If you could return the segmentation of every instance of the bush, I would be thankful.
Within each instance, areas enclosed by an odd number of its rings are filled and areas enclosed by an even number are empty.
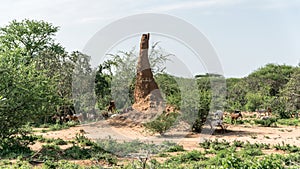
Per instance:
[[[93,153],[92,159],[98,162],[98,161],[103,160],[107,162],[107,163],[111,165],[115,165],[117,164],[117,160],[118,160],[116,157],[111,154],[107,153],[95,153],[94,155]]]
[[[81,145],[82,146],[91,146],[95,144],[95,143],[91,141],[91,140],[84,136],[85,135],[79,134],[77,133],[75,137],[75,142]]]
[[[32,154],[33,153],[27,145],[32,142],[34,138],[30,137],[16,137],[18,138],[6,139],[2,139],[0,143],[0,159],[3,158],[15,158],[19,156],[27,156]]]
[[[241,156],[246,158],[249,157],[258,156],[263,155],[262,151],[260,150],[262,149],[256,148],[246,148],[242,149],[239,153],[241,154]]]
[[[32,166],[28,163],[30,162],[17,160],[16,163],[12,164],[12,162],[8,161],[0,161],[0,169],[9,169],[7,168],[14,169],[32,169]]]
[[[205,160],[206,158],[200,151],[194,150],[193,151],[187,152],[176,156],[172,156],[167,162],[171,162],[184,163],[194,161]]]
[[[270,156],[266,156],[261,159],[256,161],[253,165],[253,168],[262,169],[269,168],[276,169],[274,168],[278,169],[282,169],[285,168],[283,164],[283,161],[279,159],[278,160],[278,156],[274,156],[272,155]]]
[[[235,140],[234,139],[233,144],[234,146],[239,147],[243,147],[244,143],[243,141]]]
[[[167,152],[174,152],[185,151],[182,145],[175,145],[173,146],[172,146],[165,151]]]
[[[291,153],[300,152],[300,147],[298,147],[294,145],[286,144],[283,142],[282,145],[278,144],[274,145],[273,147],[277,150],[281,150]]]
[[[236,156],[236,155],[232,153],[232,154],[227,156],[227,157],[222,159],[222,163],[221,165],[222,167],[220,168],[241,168],[246,166],[243,163],[242,159]]]
[[[298,119],[278,119],[277,122],[278,124],[283,125],[294,126],[298,126],[300,124],[300,120]]]
[[[269,127],[274,124],[276,127],[277,118],[268,118],[270,119],[261,120],[263,119],[258,119],[254,120],[255,124],[259,124],[265,127]]]
[[[166,113],[165,110],[163,113],[154,120],[150,122],[144,124],[145,128],[151,131],[151,132],[158,133],[161,135],[162,135],[169,129],[173,126],[179,114],[174,112],[170,113]]]
[[[66,123],[62,123],[64,124],[57,123],[53,125],[49,125],[49,127],[48,125],[49,129],[48,131],[56,131],[64,129],[69,129],[67,128],[73,127],[79,124],[78,122],[73,121],[69,121]]]
[[[90,153],[89,149],[82,148],[77,146],[73,146],[69,148],[64,151],[64,157],[67,159],[88,159],[92,157]]]

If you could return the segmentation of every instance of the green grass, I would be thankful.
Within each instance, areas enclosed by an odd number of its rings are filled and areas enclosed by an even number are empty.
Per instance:
[[[279,119],[278,118],[277,123],[280,125],[295,126],[299,126],[300,124],[300,119]]]
[[[89,168],[102,168],[103,162],[111,168],[119,169],[123,168],[132,169],[147,167],[146,168],[178,169],[211,168],[249,168],[253,169],[276,168],[282,169],[285,168],[299,168],[300,160],[300,147],[290,145],[285,143],[274,145],[272,148],[269,144],[244,142],[236,140],[230,143],[225,140],[207,140],[198,145],[206,150],[202,151],[197,150],[189,151],[184,151],[181,145],[170,142],[163,142],[162,144],[144,143],[138,140],[130,142],[118,142],[112,139],[100,140],[93,142],[89,147],[80,143],[85,142],[91,141],[80,134],[73,141],[74,145],[64,150],[54,143],[60,139],[47,140],[52,143],[43,146],[41,151],[29,153],[31,158],[18,157],[16,162],[13,163],[7,160],[0,160],[0,168],[23,168],[28,169],[34,167],[27,161],[43,161],[41,168],[78,168],[82,169]],[[126,154],[139,153],[144,155],[144,160],[134,157],[130,159],[123,165],[118,164],[117,154],[120,158],[120,153],[116,154],[106,150],[113,150],[119,152],[123,151],[124,158]],[[93,166],[80,166],[66,160],[83,160],[85,159],[93,161]],[[279,154],[265,155],[262,150],[273,148],[276,150],[281,150],[287,152],[284,154]],[[153,156],[149,159],[145,160],[147,152],[140,150],[152,151]],[[163,162],[156,161],[156,157],[165,158]],[[39,136],[36,139],[40,140],[44,138]],[[179,152],[175,155],[169,152]]]
[[[57,131],[70,128],[71,127],[73,127],[79,124],[79,123],[74,121],[70,121],[62,124],[58,123],[54,124],[42,124],[39,126],[36,127],[43,128],[41,131],[43,133],[45,133],[51,131]],[[35,132],[40,132],[37,130],[32,130]]]

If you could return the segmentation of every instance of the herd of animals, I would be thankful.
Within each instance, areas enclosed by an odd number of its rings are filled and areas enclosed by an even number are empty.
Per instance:
[[[80,123],[86,120],[89,121],[104,119],[106,119],[118,113],[123,114],[123,113],[127,113],[133,110],[133,108],[132,107],[124,108],[121,112],[117,112],[116,106],[114,101],[110,101],[109,105],[107,106],[106,111],[103,111],[100,115],[94,112],[86,113],[84,114],[80,113],[76,114],[75,112],[75,108],[73,106],[69,107],[64,107],[59,110],[60,114],[56,114],[50,118],[52,121],[61,123],[71,121],[79,122]],[[239,118],[243,118],[241,111],[237,110],[236,110],[232,113],[227,113],[220,110],[218,110],[209,117],[208,116],[207,121],[209,124],[211,129],[215,128],[216,127],[220,127],[224,133],[226,129],[226,128],[223,123],[224,116],[230,116],[231,122],[232,123],[236,122]],[[256,109],[257,117],[263,120],[265,120],[271,117],[272,113],[271,107],[267,109],[257,110]]]
[[[226,128],[223,123],[224,116],[228,116],[228,113],[225,113],[219,110],[214,113],[213,113],[212,117],[208,118],[208,122],[210,126],[211,130],[212,130],[216,127],[220,127],[223,133],[225,132]],[[256,110],[257,115],[257,119],[258,118],[262,120],[266,120],[268,119],[272,116],[272,112],[271,108],[266,109]],[[243,118],[242,114],[240,110],[235,110],[233,113],[229,114],[231,121],[232,125],[234,123],[240,118],[242,119]]]
[[[80,123],[86,120],[89,121],[103,119],[107,119],[109,116],[109,114],[115,114],[116,112],[116,108],[115,103],[112,99],[106,109],[106,111],[104,111],[100,114],[95,113],[95,111],[92,111],[84,113],[75,113],[75,109],[74,106],[68,106],[62,107],[56,111],[59,113],[57,113],[51,117],[51,121],[55,123],[59,122],[61,124],[65,122],[72,121],[78,122]],[[132,110],[132,109],[130,106],[129,108],[123,109],[122,113],[125,113]]]

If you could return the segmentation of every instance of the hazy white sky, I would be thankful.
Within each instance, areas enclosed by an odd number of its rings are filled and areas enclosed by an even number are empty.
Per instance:
[[[78,0],[2,0],[0,7],[0,26],[6,25],[13,19],[21,20],[26,18],[40,20],[44,20],[52,23],[61,28],[56,37],[58,42],[65,46],[68,51],[78,50],[81,51],[89,39],[104,26],[122,17],[148,12],[169,14],[183,19],[192,24],[205,34],[217,51],[220,60],[226,77],[241,77],[245,76],[254,70],[268,63],[273,63],[293,65],[297,65],[300,60],[300,1],[296,0],[193,0],[186,1],[174,0],[151,0],[153,1],[142,0]]]

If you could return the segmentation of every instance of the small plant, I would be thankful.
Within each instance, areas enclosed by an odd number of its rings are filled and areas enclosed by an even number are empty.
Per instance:
[[[210,140],[206,140],[203,142],[199,143],[200,147],[204,148],[205,149],[210,149],[211,143],[211,141]]]
[[[251,156],[249,157],[255,156],[259,156],[264,154],[262,153],[261,149],[249,147],[247,148],[245,148],[240,151],[239,154],[241,154],[242,157],[247,157]]]
[[[98,162],[102,160],[103,160],[109,164],[112,165],[116,165],[117,163],[117,158],[111,154],[107,153],[95,153],[94,155],[93,153],[92,159]]]
[[[262,126],[266,127],[270,127],[272,125],[276,126],[277,118],[269,118],[267,119],[258,119],[254,120],[255,124],[260,124]]]
[[[278,144],[274,145],[273,147],[277,150],[281,150],[291,153],[299,152],[300,151],[300,147],[298,147],[294,145],[286,144],[283,142],[282,141],[282,145]]]
[[[64,158],[69,159],[88,159],[92,157],[92,156],[89,149],[84,148],[77,146],[71,146],[73,147],[67,148],[64,152]]]
[[[40,160],[49,160],[53,161],[54,160],[58,160],[62,157],[63,153],[63,152],[60,148],[59,146],[51,144],[45,144],[47,145],[43,145],[41,150],[37,153],[32,156],[32,158],[38,158]]]
[[[36,140],[36,138],[31,136],[23,137],[25,136],[21,136],[19,137],[8,139],[1,139],[0,144],[0,159],[3,158],[15,158],[19,156],[27,156],[32,154],[33,153],[28,146],[30,144],[35,140]]]
[[[168,157],[169,155],[165,153],[159,153],[158,156],[161,157]]]
[[[182,145],[176,145],[178,144],[174,145],[170,147],[165,151],[167,152],[176,152],[185,151]]]
[[[174,112],[170,113],[166,113],[165,111],[154,120],[150,122],[144,124],[145,128],[154,133],[159,133],[160,135],[164,135],[165,132],[171,128],[174,124],[179,114]]]
[[[234,140],[233,143],[234,146],[239,147],[243,147],[244,143],[244,142],[238,140]]]
[[[182,163],[194,161],[205,160],[206,158],[200,151],[192,150],[194,151],[187,152],[176,156],[172,156],[168,161],[174,161],[172,162]]]
[[[300,119],[278,119],[277,123],[281,125],[295,126],[299,126],[300,124]]]
[[[75,142],[81,145],[82,146],[91,146],[95,143],[93,142],[82,134],[77,133],[75,137]]]
[[[257,135],[252,134],[250,137],[253,139],[257,139]]]
[[[238,157],[233,153],[232,154],[227,156],[227,157],[222,159],[221,166],[224,168],[242,168],[243,165],[242,160],[242,159]]]
[[[270,139],[270,137],[265,135],[264,138],[269,139]]]

